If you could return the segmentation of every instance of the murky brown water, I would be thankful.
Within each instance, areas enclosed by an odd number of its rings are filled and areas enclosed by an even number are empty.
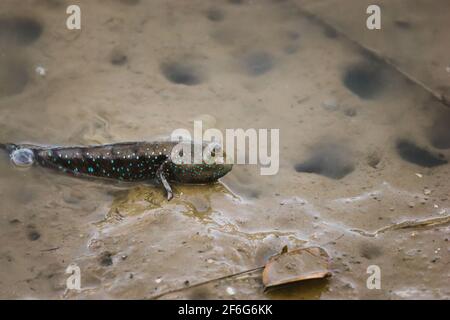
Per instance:
[[[67,1],[2,1],[0,5],[0,141],[67,145],[152,140],[168,136],[175,128],[192,128],[194,119],[203,119],[216,128],[280,128],[280,172],[274,176],[259,176],[259,167],[239,165],[216,186],[174,186],[178,197],[167,203],[162,190],[151,185],[117,184],[73,179],[38,168],[23,170],[12,167],[5,154],[0,161],[0,298],[150,298],[164,292],[259,266],[286,245],[293,248],[311,245],[323,246],[332,257],[332,277],[264,293],[258,271],[163,296],[163,298],[325,298],[427,298],[436,299],[449,298],[449,224],[388,229],[374,237],[367,233],[404,221],[449,216],[450,109],[435,101],[429,94],[298,9],[304,3],[292,1],[72,1],[82,9],[82,31],[69,31],[65,27]],[[75,263],[82,269],[82,292],[66,291],[67,265]],[[368,265],[379,265],[382,273],[382,290],[368,290],[366,284]],[[45,75],[37,74],[36,67],[44,67]]]

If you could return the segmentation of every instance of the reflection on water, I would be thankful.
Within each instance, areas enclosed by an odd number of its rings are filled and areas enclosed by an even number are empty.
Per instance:
[[[370,232],[401,221],[449,215],[449,109],[430,97],[428,93],[345,39],[339,32],[297,9],[309,1],[181,1],[112,1],[107,6],[102,2],[82,1],[82,31],[69,31],[64,27],[65,1],[16,2],[7,0],[0,5],[0,142],[24,142],[61,145],[93,144],[166,138],[176,128],[191,129],[193,119],[203,119],[216,128],[280,128],[280,172],[274,176],[261,176],[257,167],[239,165],[217,185],[209,186],[174,185],[178,197],[167,203],[161,189],[149,185],[130,185],[75,179],[37,168],[14,168],[3,152],[0,163],[0,298],[148,298],[163,292],[254,268],[285,247],[324,246],[333,258],[331,278],[264,293],[258,274],[178,293],[173,297],[228,298],[401,298],[411,291],[424,298],[448,298],[442,278],[448,263],[448,224],[432,228],[399,229],[371,238],[351,230],[358,229]],[[394,16],[399,8],[386,4],[386,32],[414,32],[423,37],[419,30],[427,30],[420,19],[405,20]],[[82,293],[65,292],[66,266],[75,262],[83,272]],[[366,288],[367,266],[374,264],[381,267],[383,290],[374,292]],[[409,61],[412,52],[405,42],[404,61]],[[353,8],[348,0],[341,7]]]

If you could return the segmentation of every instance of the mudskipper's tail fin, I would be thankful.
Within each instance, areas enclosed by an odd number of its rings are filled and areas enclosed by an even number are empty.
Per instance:
[[[33,165],[35,157],[35,152],[33,148],[26,145],[18,145],[12,144],[6,143],[8,144],[0,144],[0,149],[7,151],[11,160],[14,165],[21,167],[28,167]]]

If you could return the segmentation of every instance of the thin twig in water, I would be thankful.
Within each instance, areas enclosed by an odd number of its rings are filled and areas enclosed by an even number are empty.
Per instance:
[[[445,216],[441,217],[436,217],[420,220],[409,220],[398,223],[394,223],[394,224],[383,227],[379,229],[374,232],[368,232],[364,230],[358,229],[351,229],[351,231],[356,232],[364,236],[373,237],[377,236],[378,234],[383,233],[387,231],[412,228],[427,227],[441,225],[445,224],[450,223],[450,216]]]
[[[53,248],[43,249],[39,251],[44,252],[54,251],[59,249],[59,247],[51,247]]]
[[[260,266],[255,268],[254,268],[228,275],[213,279],[208,280],[191,285],[184,287],[166,291],[156,295],[150,297],[149,299],[158,299],[166,295],[186,290],[201,286],[210,283],[217,281],[223,280],[234,277],[240,275],[257,271],[263,270],[265,266]]]

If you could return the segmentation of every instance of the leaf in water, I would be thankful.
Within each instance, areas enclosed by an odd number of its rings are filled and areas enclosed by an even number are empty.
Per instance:
[[[270,258],[265,267],[263,273],[263,283],[266,288],[312,279],[318,279],[331,276],[330,267],[330,257],[324,249],[319,247],[310,247],[308,248],[303,248],[281,253]]]

